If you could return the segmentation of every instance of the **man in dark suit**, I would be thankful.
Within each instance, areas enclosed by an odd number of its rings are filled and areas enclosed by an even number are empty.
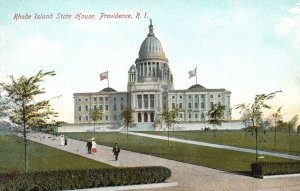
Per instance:
[[[117,161],[118,160],[118,156],[120,152],[120,148],[119,148],[117,143],[114,144],[116,145],[112,148],[114,149],[112,150],[115,156],[115,160]]]

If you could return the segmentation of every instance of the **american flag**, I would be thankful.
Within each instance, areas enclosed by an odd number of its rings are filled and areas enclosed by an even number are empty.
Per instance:
[[[108,71],[101,73],[100,76],[100,81],[107,79],[108,79]]]
[[[197,67],[193,70],[191,70],[187,73],[189,74],[189,78],[191,78],[197,75]]]

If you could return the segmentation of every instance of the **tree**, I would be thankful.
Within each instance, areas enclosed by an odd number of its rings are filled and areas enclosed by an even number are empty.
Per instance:
[[[127,140],[128,138],[128,128],[134,127],[135,124],[134,123],[133,112],[131,108],[129,107],[128,107],[124,109],[121,114],[123,121],[123,123],[127,129]]]
[[[94,123],[94,134],[95,132],[95,124],[99,119],[100,121],[100,117],[101,117],[103,113],[97,108],[95,109],[90,111],[89,114],[90,118]]]
[[[294,129],[296,132],[296,128],[298,120],[298,115],[296,115],[290,119],[287,123],[287,125],[289,133],[289,141],[290,139],[291,130]]]
[[[221,126],[222,122],[224,122],[224,118],[225,106],[223,106],[220,104],[214,104],[210,110],[208,111],[208,115],[209,119],[208,122],[213,125],[214,137],[216,137],[216,131],[215,126]]]
[[[34,101],[35,96],[45,93],[45,89],[40,87],[40,84],[45,76],[53,76],[56,74],[52,71],[48,72],[44,72],[41,70],[35,75],[29,78],[24,75],[17,79],[10,75],[11,83],[0,83],[0,85],[8,94],[8,95],[14,104],[12,112],[10,119],[15,123],[23,126],[24,147],[25,163],[25,173],[28,169],[27,164],[27,143],[26,132],[27,128],[36,128],[41,125],[45,125],[52,117],[56,117],[58,115],[50,107],[49,100],[45,100],[37,102]]]
[[[281,116],[281,112],[282,106],[278,108],[276,112],[272,114],[272,116],[274,119],[274,133],[275,131],[274,138],[274,143],[276,146],[276,141],[277,127],[277,123],[280,119],[281,121],[282,114]]]
[[[0,93],[0,118],[8,117],[10,113],[12,108],[11,101],[8,97],[4,96],[1,95],[1,91]]]
[[[256,151],[256,161],[257,163],[258,155],[258,131],[257,129],[259,125],[263,120],[262,119],[262,109],[270,109],[271,107],[264,102],[275,97],[275,94],[282,91],[277,91],[272,93],[265,95],[267,94],[259,94],[255,96],[254,103],[250,104],[238,104],[236,108],[236,109],[240,109],[240,112],[248,115],[248,117],[252,124],[251,124],[254,129],[255,129]]]
[[[167,126],[168,130],[168,147],[169,145],[169,132],[171,126],[172,128],[172,124],[173,126],[175,122],[176,124],[176,118],[177,118],[179,113],[181,110],[177,105],[176,108],[169,110],[164,111],[161,115],[161,119],[163,123]]]

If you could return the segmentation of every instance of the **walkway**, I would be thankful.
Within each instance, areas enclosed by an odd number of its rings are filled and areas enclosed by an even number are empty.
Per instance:
[[[217,191],[288,191],[292,191],[300,190],[300,177],[296,177],[272,179],[258,179],[208,168],[160,158],[156,157],[133,152],[122,150],[118,161],[113,161],[112,148],[110,147],[98,145],[98,153],[94,155],[88,155],[85,147],[86,143],[78,140],[68,139],[68,146],[59,146],[59,139],[54,140],[46,135],[44,139],[42,134],[38,134],[30,137],[31,140],[65,151],[80,155],[84,157],[88,158],[109,164],[113,166],[120,167],[145,166],[164,166],[170,168],[172,171],[172,175],[168,182],[178,182],[179,186],[177,187],[148,189],[151,191]]]
[[[256,150],[252,149],[243,148],[231,146],[216,144],[203,142],[187,140],[183,139],[175,138],[170,137],[169,139],[170,141],[183,143],[195,145],[210,147],[228,150],[243,152],[256,154]],[[283,158],[296,160],[300,160],[300,156],[291,155],[287,154],[277,153],[265,151],[258,150],[258,154],[261,155],[266,155],[270,156]],[[168,137],[164,136],[154,135],[150,134],[131,132],[127,132],[132,135],[140,136],[157,139],[164,140],[168,140]]]

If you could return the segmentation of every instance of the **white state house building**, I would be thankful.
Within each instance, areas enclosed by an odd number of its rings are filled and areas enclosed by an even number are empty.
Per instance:
[[[133,65],[129,67],[128,76],[127,92],[118,92],[112,88],[108,87],[98,92],[94,92],[74,93],[74,124],[89,124],[93,122],[89,116],[89,111],[97,108],[101,110],[102,114],[97,124],[103,124],[120,127],[122,124],[121,112],[127,107],[131,107],[137,127],[147,125],[152,125],[157,116],[169,108],[174,108],[178,105],[182,109],[178,116],[178,121],[187,122],[204,122],[208,119],[207,114],[213,104],[219,103],[225,106],[225,119],[231,119],[230,104],[230,98],[231,92],[223,88],[217,89],[208,89],[198,84],[193,85],[187,89],[178,90],[174,90],[173,85],[173,77],[169,63],[160,41],[155,36],[153,32],[153,25],[150,23],[148,35],[141,45],[138,56]]]

